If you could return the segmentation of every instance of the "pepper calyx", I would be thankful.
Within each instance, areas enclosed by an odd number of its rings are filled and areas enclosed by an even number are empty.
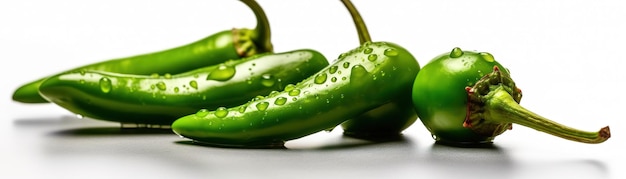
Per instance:
[[[234,28],[230,31],[232,32],[233,40],[233,44],[237,53],[240,57],[247,57],[262,53],[267,51],[264,49],[259,49],[256,43],[254,42],[253,37],[255,32],[253,30],[244,28],[239,29],[235,28]]]
[[[604,127],[597,131],[585,131],[563,125],[534,113],[520,105],[521,93],[507,73],[503,73],[495,66],[493,72],[483,77],[472,87],[465,88],[468,94],[467,113],[463,126],[469,128],[473,131],[481,135],[487,136],[491,140],[511,127],[513,123],[528,127],[554,136],[573,141],[592,144],[602,143],[610,138],[610,130],[608,126]]]
[[[493,96],[493,91],[500,89],[504,90],[509,93],[515,102],[519,103],[521,100],[522,94],[520,89],[516,87],[515,83],[508,74],[501,71],[498,66],[494,66],[492,72],[484,76],[473,85],[475,86],[465,88],[468,95],[467,112],[466,117],[463,123],[463,126],[471,129],[478,134],[492,139],[498,135],[508,130],[512,129],[512,123],[508,122],[503,122],[496,120],[488,120],[489,116],[486,116],[486,111],[485,107],[487,100]]]

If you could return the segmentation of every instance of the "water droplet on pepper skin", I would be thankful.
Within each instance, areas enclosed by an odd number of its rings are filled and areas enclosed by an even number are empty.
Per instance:
[[[350,76],[351,80],[354,79],[360,78],[368,74],[368,71],[361,65],[354,65],[351,70],[351,74]]]
[[[490,62],[494,62],[495,60],[495,59],[490,53],[484,52],[483,52],[478,53],[482,56],[485,61]]]
[[[239,113],[244,113],[246,111],[247,107],[248,106],[240,106],[238,110]]]
[[[343,65],[343,67],[347,69],[348,67],[349,69],[350,63],[348,62],[344,62]]]
[[[209,80],[224,81],[228,80],[234,76],[236,72],[234,67],[227,66],[223,64],[221,64],[218,68],[210,72],[206,79]]]
[[[156,85],[156,86],[158,89],[163,91],[167,89],[165,88],[167,88],[165,83],[163,82],[158,82]]]
[[[218,107],[220,108],[217,108],[214,114],[216,117],[221,118],[226,117],[228,115],[229,111],[228,112],[227,108],[223,107]]]
[[[363,52],[365,54],[369,54],[373,52],[373,49],[368,47],[364,49]]]
[[[456,47],[451,51],[451,52],[449,56],[452,58],[457,58],[463,55],[464,53],[460,48]]]
[[[398,55],[398,51],[394,48],[389,48],[384,51],[384,55],[390,57],[394,57]]]
[[[336,73],[338,69],[338,66],[331,66],[329,69],[329,73],[332,74]]]
[[[111,82],[109,78],[104,77],[99,80],[99,82],[100,88],[103,93],[109,93],[111,91],[112,87],[112,86]]]
[[[195,116],[200,117],[204,117],[208,115],[209,113],[210,112],[206,109],[201,109],[195,113]]]
[[[319,84],[324,84],[322,83],[326,82],[327,78],[327,74],[326,73],[323,73],[319,74],[315,77],[314,82],[314,83]]]
[[[189,83],[190,86],[195,89],[198,89],[198,85],[197,81],[193,80],[192,79]]]
[[[298,89],[292,89],[294,90],[290,90],[288,94],[291,96],[298,96],[300,94],[300,90]]]
[[[260,111],[264,111],[269,107],[269,103],[267,102],[260,102],[256,104],[256,108]]]
[[[288,92],[294,89],[295,89],[295,85],[291,84],[289,84],[285,86],[284,91],[287,91]]]
[[[287,98],[283,97],[279,97],[275,100],[274,104],[279,105],[283,105],[287,102]]]
[[[261,84],[266,87],[270,87],[274,85],[275,83],[275,81],[272,75],[268,74],[266,74],[262,75],[262,77]]]
[[[377,54],[372,54],[368,55],[368,60],[374,62],[372,61],[376,61],[378,57]]]

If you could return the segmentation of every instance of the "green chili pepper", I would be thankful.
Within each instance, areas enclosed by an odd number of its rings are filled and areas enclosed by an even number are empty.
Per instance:
[[[253,0],[240,0],[245,4],[253,11],[257,19],[257,25],[255,29],[235,29],[223,31],[189,44],[161,51],[104,61],[75,68],[64,72],[83,70],[93,70],[132,74],[147,75],[154,73],[168,73],[173,74],[180,73],[201,67],[213,65],[232,59],[237,59],[250,56],[256,54],[273,51],[270,36],[270,27],[266,15],[259,5]],[[38,89],[40,85],[47,77],[23,85],[14,91],[13,100],[25,103],[47,103],[47,101],[39,95]]]
[[[518,124],[569,140],[587,143],[600,143],[610,138],[610,131],[608,126],[601,129],[597,132],[588,132],[575,129],[562,125],[533,113],[519,105],[522,95],[511,78],[509,71],[496,61],[491,54],[484,52],[463,51],[455,47],[451,52],[440,55],[425,65],[415,79],[412,97],[416,111],[421,121],[432,134],[437,141],[446,144],[470,144],[491,143],[494,138],[512,127],[512,123]]]
[[[48,100],[68,110],[80,115],[96,119],[121,122],[123,123],[169,125],[177,118],[194,113],[201,108],[226,112],[221,107],[232,107],[246,102],[250,99],[260,95],[266,95],[273,91],[284,89],[286,84],[297,82],[312,75],[328,65],[327,59],[319,52],[312,50],[298,50],[274,54],[262,54],[238,60],[231,61],[175,75],[153,76],[121,74],[107,72],[89,71],[71,72],[51,77],[44,81],[40,88],[41,94]]]
[[[211,111],[201,110],[197,113],[179,118],[172,125],[173,132],[181,136],[204,144],[226,147],[262,147],[282,147],[285,141],[291,140],[334,127],[347,120],[390,103],[395,99],[409,95],[413,82],[420,68],[415,58],[404,48],[395,44],[387,42],[371,42],[361,18],[355,18],[362,45],[346,53],[340,55],[336,61],[316,74],[294,85],[288,85],[282,92],[274,92],[267,96],[253,100],[240,106]],[[356,11],[348,0],[343,0],[344,5],[351,11]]]

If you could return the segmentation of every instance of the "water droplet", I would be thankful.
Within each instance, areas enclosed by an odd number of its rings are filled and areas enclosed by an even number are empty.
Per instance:
[[[366,47],[363,51],[364,54],[369,54],[373,52],[373,49],[368,47]]]
[[[79,82],[81,84],[85,84],[87,82],[83,79],[80,79]]]
[[[227,116],[229,112],[226,107],[220,107],[218,108],[217,108],[214,114],[216,117],[221,118],[225,117]]]
[[[275,81],[272,75],[270,74],[266,74],[262,75],[262,77],[261,84],[266,87],[270,87],[274,85],[275,83]]]
[[[326,73],[323,73],[319,74],[315,77],[314,82],[314,83],[319,84],[323,84],[327,79],[327,75]]]
[[[244,113],[246,111],[247,107],[248,106],[243,105],[245,106],[240,106],[238,110],[239,113]]]
[[[435,141],[439,141],[440,140],[439,137],[438,138],[435,134],[431,134],[431,136]]]
[[[179,87],[175,87],[174,90],[175,93],[178,93],[179,91]]]
[[[99,80],[99,82],[100,88],[103,93],[109,93],[111,91],[112,87],[112,86],[111,82],[109,78],[104,77]]]
[[[292,101],[297,101],[298,98],[296,97],[292,97]]]
[[[76,117],[79,119],[84,119],[84,116],[80,114],[76,114]]]
[[[86,74],[86,71],[84,70],[80,70],[79,73],[82,77],[83,76]]]
[[[347,69],[348,67],[349,69],[350,63],[348,62],[344,62],[343,65],[343,67]]]
[[[166,73],[165,75],[164,73],[164,78],[167,79],[171,79],[172,77],[172,75],[168,73]]]
[[[338,66],[334,66],[334,65],[329,68],[329,73],[332,74],[336,73],[338,69]]]
[[[495,59],[490,53],[486,52],[480,52],[479,54],[482,56],[485,61],[490,62],[494,62],[495,60]]]
[[[298,89],[294,89],[288,92],[290,93],[287,93],[291,96],[296,96],[300,94],[300,90]]]
[[[345,76],[341,78],[343,82],[344,81],[347,80],[347,76],[346,78]]]
[[[289,84],[285,86],[284,91],[287,91],[288,92],[294,89],[295,89],[295,85],[291,84]]]
[[[158,89],[164,91],[162,90],[166,90],[166,88],[167,88],[165,83],[163,82],[158,82],[156,85],[156,86]]]
[[[252,101],[256,101],[261,100],[265,98],[264,96],[257,96],[253,98]]]
[[[192,79],[189,83],[190,86],[195,89],[198,89],[198,85],[197,81],[193,80]]]
[[[201,109],[195,113],[195,116],[200,117],[204,117],[208,115],[209,113],[210,112],[206,109]]]
[[[277,91],[271,91],[268,96],[269,97],[273,97],[281,93]]]
[[[350,74],[351,81],[358,81],[356,80],[352,80],[355,79],[360,78],[368,74],[367,70],[361,65],[356,65],[352,67],[351,72],[351,76]]]
[[[393,48],[389,48],[384,51],[384,55],[389,57],[393,57],[398,55],[398,53],[397,49]]]
[[[343,53],[339,55],[337,60],[345,58],[347,55],[347,53]]]
[[[152,78],[159,78],[159,74],[157,73],[153,73],[149,76]]]
[[[218,68],[210,72],[206,79],[209,80],[224,81],[228,80],[234,76],[236,71],[235,72],[235,68],[228,66],[224,65],[226,64],[221,64]]]
[[[373,61],[377,60],[378,57],[377,54],[370,54],[369,56],[368,54],[368,59],[369,61]]]
[[[341,99],[345,98],[345,94],[341,93],[340,96]]]
[[[283,105],[287,102],[287,98],[283,97],[279,97],[275,100],[274,104],[279,105]]]
[[[260,102],[256,104],[256,108],[260,111],[264,111],[269,107],[269,103],[267,102]]]
[[[451,51],[449,56],[452,58],[457,58],[463,55],[464,53],[460,48],[456,47],[455,48],[454,47],[452,51]]]
[[[336,77],[332,77],[331,80],[331,82],[336,82],[337,80],[337,78]]]

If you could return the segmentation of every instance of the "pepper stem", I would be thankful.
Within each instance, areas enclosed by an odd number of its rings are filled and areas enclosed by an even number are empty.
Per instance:
[[[566,126],[550,120],[526,109],[513,100],[513,99],[509,93],[501,87],[495,89],[485,104],[485,116],[488,116],[486,120],[492,120],[504,123],[513,123],[518,124],[559,137],[569,140],[587,143],[601,143],[607,140],[610,136],[610,130],[608,126],[602,128],[596,132],[583,131]]]
[[[495,137],[511,127],[512,123],[521,125],[562,138],[573,141],[596,144],[606,141],[610,136],[610,130],[608,126],[602,128],[596,132],[584,131],[566,126],[550,120],[535,113],[519,105],[521,98],[521,92],[507,73],[503,73],[496,65],[491,73],[486,75],[472,87],[467,87],[468,97],[468,113],[462,126],[470,128],[477,133],[491,137]]]
[[[370,35],[366,26],[360,14],[350,0],[341,0],[341,1],[351,14],[352,18],[357,29],[357,31],[359,36],[360,44],[364,44],[367,42],[371,42],[371,40]]]
[[[254,30],[256,32],[252,36],[253,41],[257,44],[258,48],[262,48],[259,50],[261,51],[273,52],[273,46],[271,42],[271,31],[268,19],[264,11],[258,3],[254,0],[240,0],[245,4],[252,10],[257,20],[257,24]]]

